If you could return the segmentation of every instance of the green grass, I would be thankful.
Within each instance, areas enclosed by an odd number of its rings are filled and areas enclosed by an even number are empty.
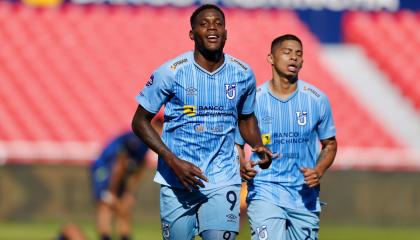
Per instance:
[[[319,239],[322,240],[393,240],[416,240],[420,239],[420,228],[377,227],[357,226],[340,226],[324,225],[321,227]],[[0,239],[11,240],[24,240],[28,239],[35,240],[52,240],[59,230],[61,224],[57,222],[42,222],[32,223],[0,222]],[[157,240],[161,239],[160,234],[160,226],[158,221],[150,221],[148,222],[140,222],[135,228],[134,235],[134,239],[143,240]],[[93,223],[87,223],[85,224],[79,224],[82,230],[89,239],[97,239],[94,229]],[[251,239],[248,228],[246,224],[244,224],[241,229],[241,233],[237,240]]]

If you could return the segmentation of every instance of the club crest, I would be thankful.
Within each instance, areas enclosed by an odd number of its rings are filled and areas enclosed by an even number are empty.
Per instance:
[[[307,112],[296,112],[297,120],[298,125],[302,126],[306,125],[307,121]]]
[[[268,238],[268,233],[265,225],[261,226],[263,227],[258,227],[257,229],[258,239],[261,240],[267,240]]]
[[[234,99],[236,96],[236,84],[231,84],[233,85],[227,84],[225,84],[225,89],[226,97],[230,100]]]

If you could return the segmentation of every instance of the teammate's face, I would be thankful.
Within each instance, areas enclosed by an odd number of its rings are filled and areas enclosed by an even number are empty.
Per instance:
[[[209,52],[215,52],[222,51],[224,47],[226,39],[227,32],[225,28],[225,22],[220,12],[214,9],[206,9],[201,12],[196,18],[195,24],[189,34],[191,39],[195,41],[196,48]]]
[[[299,72],[302,67],[303,63],[303,51],[302,47],[300,43],[294,40],[285,40],[276,47],[274,48],[274,52],[268,55],[268,61],[273,67],[275,71],[279,76],[284,77],[288,79],[293,79],[297,78]]]

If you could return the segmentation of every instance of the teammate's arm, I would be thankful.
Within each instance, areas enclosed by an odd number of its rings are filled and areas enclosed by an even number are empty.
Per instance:
[[[107,196],[110,199],[107,199],[108,203],[112,205],[117,200],[118,190],[123,180],[127,167],[127,154],[122,151],[117,154],[116,159],[111,171],[111,175],[110,179],[109,190],[108,190],[111,195]]]
[[[337,150],[337,142],[335,137],[332,137],[321,141],[322,149],[318,158],[317,164],[314,169],[304,167],[300,169],[304,175],[306,184],[310,187],[314,187],[320,184],[320,181],[322,177],[327,170],[332,164],[335,158]]]
[[[191,190],[191,186],[197,189],[199,187],[205,187],[201,180],[208,181],[206,177],[203,174],[200,168],[199,168],[193,164],[178,158],[162,141],[160,137],[156,131],[152,126],[151,121],[155,114],[151,113],[146,110],[139,104],[138,107],[133,118],[132,123],[132,128],[134,133],[147,145],[160,156],[173,171],[182,185],[188,190]]]
[[[268,168],[271,164],[272,159],[273,155],[269,149],[263,145],[260,132],[258,127],[258,123],[254,113],[246,115],[240,115],[238,120],[238,124],[241,136],[245,141],[247,143],[251,146],[253,152],[257,153],[260,159],[258,165],[263,169]]]
[[[258,164],[252,161],[245,159],[245,154],[244,145],[236,144],[235,144],[238,151],[240,163],[240,172],[241,178],[248,181],[249,180],[253,179],[257,173],[257,172],[253,167]]]

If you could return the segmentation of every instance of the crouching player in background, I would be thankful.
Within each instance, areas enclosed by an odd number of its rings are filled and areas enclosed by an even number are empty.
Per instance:
[[[270,54],[268,54],[268,61],[272,67],[272,79],[264,84],[257,90],[255,113],[262,136],[263,142],[272,152],[281,154],[279,158],[274,159],[269,169],[257,173],[258,167],[251,168],[252,162],[243,158],[245,154],[241,153],[241,172],[242,178],[248,180],[247,210],[252,231],[252,240],[314,240],[318,239],[320,205],[319,196],[321,178],[333,162],[337,151],[336,132],[332,116],[331,109],[327,96],[314,86],[297,78],[303,63],[303,49],[301,40],[293,35],[283,35],[273,40]],[[245,144],[238,133],[235,142],[241,145]],[[256,161],[258,158],[255,153],[251,155],[251,160]],[[319,152],[319,141],[322,147]]]
[[[116,230],[121,240],[125,240],[130,239],[132,219],[131,210],[135,202],[134,194],[146,165],[145,158],[148,148],[133,132],[126,132],[112,140],[103,150],[99,157],[91,164],[91,172],[94,195],[96,202],[96,213],[97,229],[101,240],[107,240],[111,239],[112,231],[112,222],[115,216]],[[160,133],[162,123],[160,118],[154,122],[155,129]]]

